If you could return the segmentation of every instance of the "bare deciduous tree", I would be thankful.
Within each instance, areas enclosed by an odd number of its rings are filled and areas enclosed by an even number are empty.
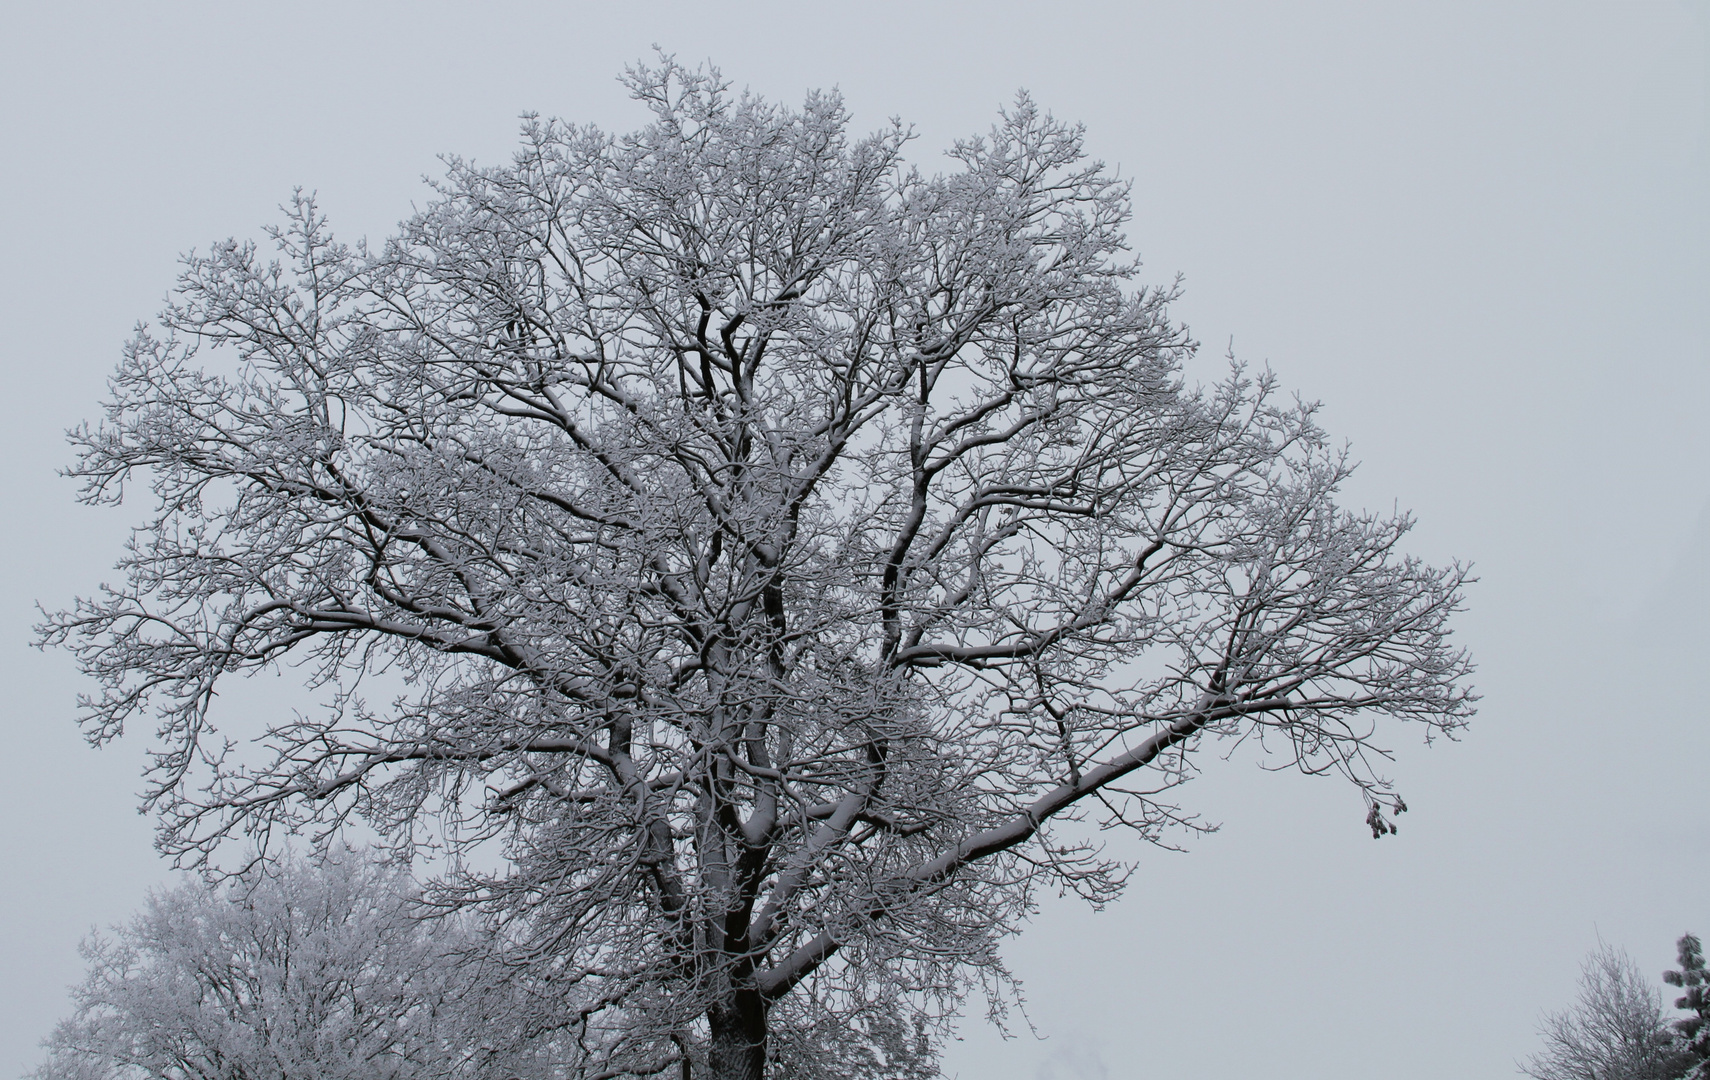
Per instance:
[[[127,349],[104,425],[76,434],[88,501],[119,500],[128,479],[146,477],[158,506],[123,563],[124,581],[45,627],[106,689],[87,703],[87,731],[99,742],[150,708],[163,719],[150,797],[168,850],[204,861],[227,839],[279,827],[325,831],[358,814],[397,842],[505,843],[504,871],[448,878],[445,900],[488,905],[565,1006],[586,1075],[762,1075],[772,1017],[801,1028],[905,1000],[951,1007],[977,978],[1003,978],[995,949],[1047,882],[1101,903],[1118,895],[1126,872],[1065,820],[1129,828],[1152,840],[1185,817],[1168,801],[1204,745],[1254,738],[1281,764],[1347,775],[1378,835],[1402,805],[1371,766],[1380,717],[1451,733],[1472,714],[1467,659],[1446,640],[1465,576],[1397,553],[1409,519],[1347,513],[1332,500],[1351,467],[1301,405],[1237,367],[1209,390],[1183,382],[1192,343],[1125,253],[1128,188],[1083,154],[1080,134],[1020,99],[987,136],[957,144],[949,173],[927,177],[903,164],[904,129],[852,140],[837,96],[812,94],[799,113],[728,91],[716,74],[666,63],[628,76],[653,122],[629,135],[530,119],[514,162],[486,169],[453,159],[434,199],[377,252],[337,244],[311,198],[295,199],[269,258],[237,241],[192,257],[158,329],[141,331]],[[209,710],[223,678],[306,661],[331,707],[274,724],[260,740],[270,757],[227,752]],[[406,685],[388,708],[365,705],[356,681],[385,669]]]
[[[1671,1080],[1684,1074],[1684,1060],[1663,1014],[1660,994],[1625,953],[1604,944],[1583,963],[1578,1001],[1570,1009],[1546,1015],[1539,1027],[1546,1048],[1523,1064],[1520,1070],[1537,1080]]]
[[[472,973],[454,962],[452,951],[472,940],[453,923],[425,923],[412,916],[410,880],[346,853],[315,868],[293,861],[216,891],[192,881],[151,897],[142,913],[108,937],[93,936],[83,947],[90,971],[73,992],[75,1012],[47,1041],[48,1060],[35,1074],[37,1080],[332,1080],[343,1077],[400,1080],[487,1075],[469,1008]]]

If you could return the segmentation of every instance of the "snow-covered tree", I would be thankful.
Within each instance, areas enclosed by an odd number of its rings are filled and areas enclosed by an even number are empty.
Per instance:
[[[35,1075],[37,1080],[403,1080],[485,1076],[490,1065],[474,1010],[473,970],[454,955],[475,941],[454,921],[422,921],[413,911],[413,888],[408,878],[347,851],[317,867],[293,859],[211,889],[197,879],[153,895],[132,922],[84,942],[88,974],[73,990],[74,1013],[47,1039],[48,1059]]]
[[[1667,984],[1681,988],[1684,993],[1674,1001],[1675,1008],[1687,1011],[1688,1016],[1674,1021],[1672,1025],[1682,1045],[1682,1050],[1691,1070],[1684,1074],[1690,1080],[1710,1080],[1710,972],[1707,972],[1701,942],[1695,935],[1685,934],[1677,942],[1678,970],[1664,971],[1663,978]]]
[[[1523,1073],[1538,1080],[1675,1080],[1685,1072],[1679,1046],[1663,1016],[1660,993],[1625,952],[1603,945],[1583,962],[1578,1001],[1569,1009],[1545,1015],[1539,1026],[1545,1049],[1520,1066]]]
[[[952,1010],[971,985],[1003,981],[996,950],[1044,884],[1111,901],[1127,876],[1073,821],[1131,829],[1150,841],[1190,819],[1170,801],[1206,748],[1248,738],[1282,763],[1348,777],[1376,836],[1404,806],[1374,769],[1381,720],[1452,733],[1472,714],[1467,659],[1446,640],[1465,575],[1400,553],[1409,518],[1339,510],[1333,498],[1352,467],[1302,405],[1238,366],[1206,389],[1183,380],[1193,343],[1125,251],[1128,187],[1083,155],[1081,134],[1020,98],[987,136],[958,143],[942,176],[907,167],[902,127],[854,139],[837,95],[814,94],[792,112],[668,61],[628,77],[653,120],[631,135],[529,119],[515,160],[488,168],[453,159],[432,201],[377,250],[339,244],[312,198],[295,198],[268,254],[236,241],[190,257],[171,306],[126,348],[104,424],[75,434],[88,501],[119,501],[133,480],[150,485],[154,506],[109,590],[48,622],[46,639],[69,645],[104,689],[87,703],[86,730],[99,742],[151,710],[162,724],[150,795],[167,848],[196,863],[230,840],[364,819],[403,850],[427,837],[456,853],[495,840],[506,857],[447,877],[439,900],[485,905],[553,1003],[586,1075],[762,1076],[769,1048],[872,1027],[872,1053],[912,1044],[908,1017]],[[234,675],[305,663],[328,708],[278,717],[251,755],[216,736],[215,688]],[[364,702],[357,683],[386,671],[402,686],[389,705]]]

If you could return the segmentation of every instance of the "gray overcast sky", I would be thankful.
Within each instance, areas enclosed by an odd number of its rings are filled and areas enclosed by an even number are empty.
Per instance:
[[[1205,345],[1205,371],[1228,346],[1326,407],[1323,422],[1365,462],[1345,501],[1417,511],[1416,553],[1473,560],[1480,573],[1460,635],[1480,661],[1481,714],[1464,741],[1426,748],[1404,733],[1393,770],[1411,807],[1398,837],[1372,842],[1357,793],[1334,781],[1262,772],[1250,756],[1211,762],[1185,801],[1224,827],[1183,854],[1144,850],[1126,899],[1101,914],[1053,901],[1009,950],[1038,1032],[1003,1044],[975,1015],[946,1063],[964,1078],[1468,1078],[1509,1077],[1534,1044],[1537,1015],[1570,999],[1578,962],[1600,935],[1660,972],[1683,930],[1710,935],[1710,699],[1703,690],[1710,578],[1710,4],[1697,3],[1167,4],[784,4],[32,4],[7,0],[0,46],[0,360],[5,372],[0,658],[6,781],[0,788],[0,1074],[27,1069],[81,969],[75,943],[92,926],[122,920],[166,873],[135,810],[144,732],[98,753],[83,747],[70,721],[79,684],[65,658],[27,650],[35,601],[58,607],[107,575],[133,513],[74,506],[62,429],[93,416],[129,325],[159,309],[182,249],[257,231],[295,184],[315,189],[342,234],[379,239],[417,201],[440,152],[496,162],[509,154],[521,111],[627,128],[641,121],[613,77],[654,43],[786,103],[811,87],[839,85],[863,128],[898,114],[920,131],[912,157],[928,169],[951,138],[983,130],[1019,86],[1060,117],[1085,122],[1092,151],[1133,179],[1137,212],[1129,235],[1156,281],[1186,275],[1180,315]]]

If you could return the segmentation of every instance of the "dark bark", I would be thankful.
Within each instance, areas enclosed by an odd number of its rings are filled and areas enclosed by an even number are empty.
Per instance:
[[[709,1010],[710,1044],[708,1059],[708,1080],[763,1080],[767,1057],[768,1003],[757,989],[742,988],[733,991],[728,1001]]]

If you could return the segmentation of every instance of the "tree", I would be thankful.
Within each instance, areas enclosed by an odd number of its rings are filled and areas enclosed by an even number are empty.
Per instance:
[[[1710,976],[1707,972],[1701,942],[1694,934],[1684,934],[1677,942],[1677,952],[1680,969],[1663,972],[1663,982],[1683,989],[1683,995],[1674,1002],[1675,1008],[1688,1011],[1689,1015],[1673,1022],[1672,1026],[1682,1044],[1681,1048],[1691,1068],[1682,1075],[1692,1080],[1704,1080],[1710,1076]]]
[[[142,913],[108,937],[94,936],[82,948],[90,970],[73,992],[75,1011],[45,1042],[50,1054],[35,1080],[311,1080],[476,1077],[495,1063],[482,1053],[470,970],[454,962],[453,952],[473,940],[454,922],[426,923],[413,916],[409,877],[346,853],[315,868],[294,859],[213,890],[194,880],[150,897]]]
[[[530,118],[511,164],[484,168],[453,158],[433,200],[377,251],[337,243],[312,197],[294,197],[268,257],[235,240],[189,258],[170,307],[127,346],[102,426],[73,433],[88,502],[119,501],[134,478],[151,484],[155,509],[123,561],[124,581],[44,625],[105,689],[86,703],[85,728],[97,743],[152,709],[162,720],[148,800],[167,850],[201,864],[229,840],[366,819],[398,846],[504,844],[501,870],[447,875],[438,899],[485,906],[564,1009],[587,1075],[762,1075],[774,1016],[804,1031],[872,1011],[942,1016],[974,985],[1003,982],[996,950],[1046,884],[1106,903],[1127,877],[1090,828],[1125,827],[1152,841],[1191,819],[1168,800],[1205,746],[1251,738],[1280,766],[1342,773],[1359,788],[1374,836],[1405,806],[1373,769],[1382,717],[1452,734],[1472,715],[1468,659],[1447,640],[1466,574],[1399,554],[1409,518],[1344,512],[1333,499],[1353,465],[1267,372],[1192,388],[1181,372],[1195,345],[1166,312],[1174,291],[1138,287],[1123,236],[1129,189],[1083,155],[1081,134],[1020,98],[986,137],[957,143],[945,176],[905,166],[901,126],[853,140],[838,96],[814,93],[791,112],[668,61],[627,75],[652,123],[627,136]],[[223,679],[305,662],[328,707],[272,723],[253,757],[219,743],[212,706]],[[399,688],[387,707],[366,703],[357,684],[388,672]]]
[[[1662,1015],[1661,997],[1626,953],[1602,944],[1582,965],[1579,999],[1571,1009],[1546,1015],[1539,1027],[1546,1048],[1521,1066],[1522,1071],[1537,1080],[1673,1080],[1684,1075],[1681,1054]]]

